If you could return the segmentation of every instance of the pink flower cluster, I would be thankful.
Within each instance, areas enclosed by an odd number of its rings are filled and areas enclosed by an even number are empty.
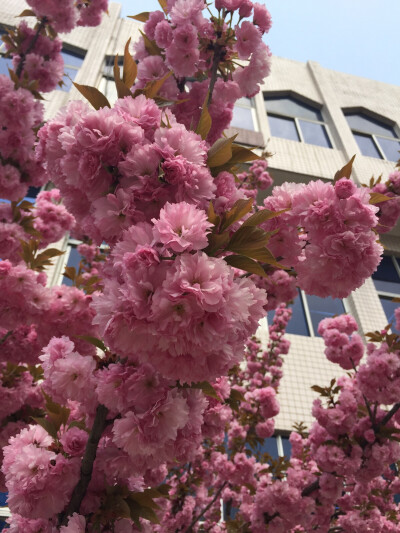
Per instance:
[[[342,315],[332,318],[325,318],[319,323],[318,332],[323,338],[326,347],[325,354],[329,361],[339,364],[343,369],[348,370],[355,368],[359,363],[364,353],[364,346],[361,337],[356,333],[358,326],[354,318],[349,315]]]
[[[15,222],[14,221],[14,214],[10,203],[0,203],[0,255],[1,259],[8,259],[15,263],[20,262],[22,258],[21,255],[22,248],[21,247],[21,241],[24,241],[28,236],[25,232],[22,226]],[[22,211],[24,214],[29,215],[27,211]]]
[[[134,361],[150,362],[166,377],[188,382],[214,379],[223,374],[242,357],[242,347],[250,331],[254,331],[258,321],[263,315],[264,292],[256,288],[250,280],[235,278],[233,272],[223,259],[209,257],[199,250],[207,245],[206,232],[209,225],[203,212],[186,202],[167,204],[161,211],[159,219],[153,219],[153,226],[145,222],[129,228],[114,249],[110,267],[114,277],[106,278],[104,293],[95,297],[96,321],[112,349]],[[175,257],[171,254],[181,252]]]
[[[263,34],[269,31],[271,24],[270,16],[264,5],[250,2],[234,2],[228,7],[222,2],[216,2],[218,16],[209,21],[204,18],[202,12],[205,6],[203,0],[169,0],[168,5],[168,15],[159,10],[151,13],[144,27],[146,36],[153,44],[158,53],[150,52],[144,40],[140,40],[135,46],[136,57],[139,61],[138,76],[135,88],[143,88],[148,83],[166,76],[171,69],[176,77],[168,77],[162,87],[160,93],[165,98],[183,100],[172,109],[179,121],[189,128],[191,123],[197,123],[210,87],[209,79],[191,83],[190,78],[198,77],[200,73],[208,79],[220,64],[226,74],[225,79],[219,78],[214,87],[208,109],[212,118],[212,127],[207,139],[211,143],[218,139],[231,120],[234,102],[241,96],[253,96],[259,89],[259,85],[270,72],[270,53],[268,47],[262,41]],[[239,10],[240,20],[234,29],[224,20],[228,14]],[[241,66],[232,74],[232,61],[235,56],[249,61],[248,65]],[[254,10],[252,22],[241,20],[252,15]],[[186,93],[185,86],[190,90]]]
[[[28,26],[23,20],[16,29],[17,35],[16,40],[19,45],[11,47],[6,41],[6,49],[13,54],[13,66],[16,71],[22,61],[23,66],[20,78],[25,78],[30,81],[37,81],[37,90],[44,92],[49,92],[56,88],[63,75],[64,65],[63,59],[61,55],[62,41],[57,38],[50,38],[44,33],[40,33],[36,38],[37,30]]]
[[[297,297],[298,293],[296,286],[297,281],[295,276],[290,275],[284,270],[275,270],[266,277],[262,277],[252,274],[251,279],[256,283],[257,287],[262,288],[267,292],[267,301],[264,307],[265,311],[270,311],[276,309],[280,304],[289,302],[293,300]]]
[[[46,277],[44,273],[37,274],[22,264],[13,266],[8,260],[0,261],[0,309],[2,317],[2,330],[13,332],[6,340],[3,346],[2,358],[15,360],[17,350],[20,350],[20,361],[25,361],[25,352],[21,349],[26,342],[38,343],[40,348],[47,344],[53,335],[60,335],[67,330],[71,334],[81,335],[88,334],[95,334],[96,330],[92,325],[94,312],[89,306],[92,298],[76,288],[63,285],[49,288],[45,287]],[[27,351],[28,361],[32,362],[33,354],[31,350]],[[79,349],[83,345],[87,350],[87,344],[83,341],[77,341]]]
[[[28,5],[31,7],[38,19],[46,19],[47,23],[58,33],[69,33],[76,25],[81,26],[96,26],[100,24],[103,13],[107,11],[108,4],[108,0],[88,0],[84,1],[80,0],[76,1],[70,0],[61,4],[56,0],[27,0]]]
[[[206,146],[199,136],[177,123],[172,114],[167,111],[162,120],[162,112],[153,101],[140,96],[136,98],[126,97],[118,101],[113,109],[105,108],[93,112],[82,103],[74,102],[40,130],[37,155],[47,168],[47,176],[59,187],[67,208],[73,214],[84,233],[100,243],[104,240],[112,243],[121,238],[122,232],[133,224],[156,217],[166,202],[183,201],[205,208],[214,196],[215,185],[206,164]],[[162,126],[164,119],[172,128]]]
[[[258,191],[265,190],[271,186],[273,182],[273,180],[267,170],[268,166],[268,161],[265,159],[261,159],[253,162],[248,171],[238,174],[237,177],[239,179],[240,183],[239,187],[244,189],[247,197],[251,197],[255,199],[258,193]]]
[[[61,197],[59,189],[51,189],[53,190],[39,192],[32,213],[35,218],[34,227],[41,235],[41,247],[45,247],[49,244],[57,241],[64,237],[65,233],[72,230],[75,222],[74,218],[61,203]]]
[[[10,439],[10,445],[4,448],[4,458],[2,470],[6,478],[8,492],[8,503],[14,512],[22,515],[27,518],[42,519],[48,519],[62,511],[69,500],[73,489],[79,478],[80,461],[76,459],[67,459],[62,455],[49,450],[53,440],[44,429],[37,425],[22,430],[17,436]]]
[[[393,351],[389,349],[387,344],[383,343],[378,347],[371,343],[367,347],[367,361],[359,368],[357,376],[357,382],[360,389],[369,401],[374,402],[378,402],[385,405],[389,405],[398,402],[400,389],[400,354],[398,350]]]
[[[383,202],[378,202],[376,205],[379,209],[377,216],[379,221],[376,230],[380,233],[387,233],[395,226],[400,216],[400,202],[399,198],[400,194],[400,171],[394,171],[389,175],[388,180],[384,183],[377,183],[372,187],[371,191],[385,195],[385,196],[393,198],[393,200],[387,200]]]
[[[373,230],[377,224],[376,207],[369,204],[369,193],[364,189],[360,189],[343,177],[334,185],[317,181],[306,184],[285,184],[272,190],[272,194],[264,202],[265,207],[273,211],[288,209],[285,213],[266,222],[263,227],[268,231],[279,230],[270,240],[269,247],[275,256],[285,265],[295,267],[298,285],[308,293],[323,297],[329,296],[342,298],[358,287],[376,270],[382,251],[381,245],[376,242],[376,236]]]
[[[47,178],[44,174],[42,166],[34,159],[33,147],[35,139],[34,131],[40,124],[42,120],[43,107],[41,103],[33,97],[28,90],[21,88],[15,90],[13,82],[6,75],[0,75],[0,189],[0,197],[15,201],[25,196],[29,185],[39,187],[44,184]]]

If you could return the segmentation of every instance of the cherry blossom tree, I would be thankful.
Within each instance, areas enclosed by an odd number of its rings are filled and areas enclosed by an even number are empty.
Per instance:
[[[285,333],[297,287],[317,296],[346,297],[376,270],[383,250],[376,237],[394,226],[399,215],[399,172],[392,173],[386,183],[372,182],[369,188],[358,188],[350,179],[352,160],[337,172],[332,183],[286,184],[274,188],[261,206],[256,204],[257,191],[272,186],[266,153],[259,155],[224,136],[236,99],[254,96],[270,69],[270,52],[262,37],[270,30],[271,18],[265,6],[246,0],[218,0],[213,8],[200,0],[161,0],[161,10],[136,16],[144,25],[141,38],[134,44],[135,62],[126,43],[122,75],[116,58],[114,70],[118,99],[113,107],[96,88],[74,84],[89,102],[73,101],[44,126],[40,93],[53,90],[62,77],[61,43],[56,33],[70,31],[77,25],[97,25],[108,4],[102,0],[57,2],[29,0],[24,15],[38,18],[34,27],[23,22],[4,39],[14,65],[9,77],[0,75],[0,194],[4,199],[0,224],[1,402],[2,481],[11,512],[10,531],[17,533],[248,531],[253,533],[398,531],[399,509],[393,498],[400,490],[396,463],[400,460],[399,434],[400,340],[388,330],[371,333],[366,352],[355,321],[349,314],[321,321],[319,329],[326,345],[325,356],[349,374],[314,388],[322,397],[313,404],[314,425],[306,431],[301,425],[291,434],[292,456],[276,461],[263,451],[263,441],[273,435],[285,354],[290,350]],[[46,268],[61,251],[48,247],[68,231],[80,239],[81,267],[65,269],[74,286],[47,287]],[[276,309],[266,348],[254,336],[261,317]],[[23,200],[28,187],[50,182],[56,187],[40,193],[35,205]],[[106,242],[108,254],[99,249]]]

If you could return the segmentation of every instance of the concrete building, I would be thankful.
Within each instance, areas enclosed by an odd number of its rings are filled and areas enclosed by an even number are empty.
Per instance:
[[[367,184],[372,175],[387,177],[394,167],[400,148],[400,87],[386,84],[326,69],[311,60],[305,64],[273,56],[272,74],[266,80],[260,93],[252,99],[241,99],[235,107],[231,130],[239,133],[237,141],[244,144],[267,148],[273,155],[270,161],[270,172],[278,185],[284,181],[304,182],[317,179],[332,180],[336,171],[342,167],[357,153],[352,176],[358,184]],[[392,296],[400,294],[400,265],[394,257],[400,257],[400,232],[395,230],[381,239],[388,256],[376,275],[344,301],[311,297],[301,293],[294,306],[294,316],[289,329],[289,338],[292,344],[291,351],[285,360],[284,375],[280,391],[281,414],[276,419],[277,432],[284,436],[290,431],[294,422],[304,421],[308,426],[311,422],[311,404],[315,396],[310,387],[315,384],[328,384],[331,378],[339,375],[341,369],[327,361],[323,354],[323,341],[317,334],[317,324],[323,317],[350,311],[358,321],[362,333],[382,328],[387,324],[393,312]],[[82,98],[70,81],[99,87],[111,101],[116,97],[112,77],[112,64],[116,54],[122,56],[126,41],[131,37],[133,42],[139,35],[140,22],[120,18],[121,5],[110,3],[108,16],[104,16],[101,26],[94,28],[78,28],[69,34],[61,37],[64,42],[64,56],[68,77],[64,87],[46,96],[46,118],[50,117],[71,99]],[[51,283],[61,283],[64,266],[79,261],[73,242],[65,239],[61,246],[68,251],[51,272]],[[3,0],[0,15],[0,22],[9,27],[15,24],[15,15],[27,7],[23,0]],[[267,319],[259,328],[263,340],[267,340]],[[4,73],[5,59],[0,61],[0,71]],[[279,440],[279,450],[282,454],[282,440]]]

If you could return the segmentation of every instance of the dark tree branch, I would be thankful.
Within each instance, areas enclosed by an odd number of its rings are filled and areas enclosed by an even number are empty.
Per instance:
[[[219,64],[222,56],[223,50],[221,46],[217,44],[215,45],[213,61],[211,72],[211,75],[209,89],[209,93],[207,102],[207,106],[209,106],[212,100],[212,96],[215,84],[216,83]]]
[[[379,424],[379,427],[381,427],[387,424],[394,415],[400,408],[400,403],[396,403],[391,409],[385,416]]]
[[[80,478],[73,492],[69,503],[67,507],[59,516],[59,525],[66,525],[68,517],[76,512],[79,513],[80,507],[83,499],[85,495],[92,476],[93,466],[96,456],[98,446],[100,439],[107,424],[107,419],[108,409],[104,406],[100,404],[97,408],[95,418],[91,432],[89,436],[81,466]]]
[[[303,489],[301,495],[302,497],[306,497],[310,495],[314,491],[319,489],[319,481],[318,479],[316,480],[307,486]]]
[[[20,56],[20,61],[16,70],[16,75],[19,79],[21,76],[26,57],[34,48],[35,45],[38,39],[40,34],[44,27],[47,22],[47,20],[45,16],[44,18],[42,18],[37,28],[36,33],[29,44],[26,51],[21,53]]]
[[[217,491],[213,498],[209,503],[197,517],[192,520],[185,533],[190,533],[188,532],[192,531],[193,527],[198,521],[211,507],[215,502],[219,496],[223,489],[227,484],[226,480]]]

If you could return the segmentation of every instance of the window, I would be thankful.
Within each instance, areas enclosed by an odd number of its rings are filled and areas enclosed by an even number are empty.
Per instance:
[[[340,299],[328,297],[324,298],[312,295],[306,295],[303,290],[298,289],[298,296],[294,301],[292,306],[293,314],[291,319],[288,324],[286,332],[292,334],[315,337],[319,337],[318,328],[319,322],[325,318],[346,313],[345,301]],[[268,313],[268,322],[272,323],[274,312]]]
[[[400,156],[400,141],[393,127],[377,120],[362,113],[345,113],[346,118],[356,141],[362,154],[366,156],[393,161],[397,161]]]
[[[113,71],[114,65],[114,57],[107,56],[104,64],[103,71],[103,75],[100,82],[99,89],[106,97],[111,105],[112,105],[116,102],[118,98],[116,86],[114,80],[114,75]],[[123,57],[119,57],[118,64],[121,68],[123,65]]]
[[[64,85],[58,89],[69,92],[71,88],[77,73],[82,65],[85,56],[85,52],[77,52],[69,50],[70,49],[63,48],[61,52],[64,62],[64,74],[63,81]]]
[[[288,437],[280,435],[275,436],[265,439],[263,445],[258,445],[258,452],[261,454],[266,453],[276,462],[280,457],[289,459],[291,455],[291,449],[292,447]],[[238,508],[234,507],[231,500],[226,502],[221,501],[221,508],[222,514],[221,519],[222,521],[233,520],[238,511]]]
[[[291,96],[272,96],[264,95],[264,100],[272,135],[278,137],[320,146],[328,148],[332,148],[332,143],[330,139],[326,125],[325,126],[320,108],[305,103]]]
[[[77,247],[81,242],[77,240],[69,239],[68,246],[65,255],[65,262],[64,267],[74,267],[78,273],[80,262],[82,257],[79,253]],[[73,284],[72,280],[64,276],[62,278],[62,284],[72,286]]]
[[[394,326],[395,322],[394,311],[400,304],[397,302],[392,302],[393,298],[398,298],[400,295],[400,268],[399,259],[392,256],[384,256],[376,271],[372,276],[376,290],[377,290],[382,306],[387,318],[389,324],[393,322],[392,331],[399,334],[400,333]]]
[[[10,58],[6,58],[5,56],[6,52],[6,48],[5,43],[1,40],[1,36],[6,34],[6,32],[4,28],[0,28],[0,75],[9,75],[9,73],[8,68],[12,69],[13,68],[12,63],[12,59]]]
[[[256,114],[254,106],[254,100],[251,98],[242,97],[236,101],[233,110],[233,117],[230,126],[231,127],[241,128],[253,131],[257,131],[259,130],[257,122]]]

